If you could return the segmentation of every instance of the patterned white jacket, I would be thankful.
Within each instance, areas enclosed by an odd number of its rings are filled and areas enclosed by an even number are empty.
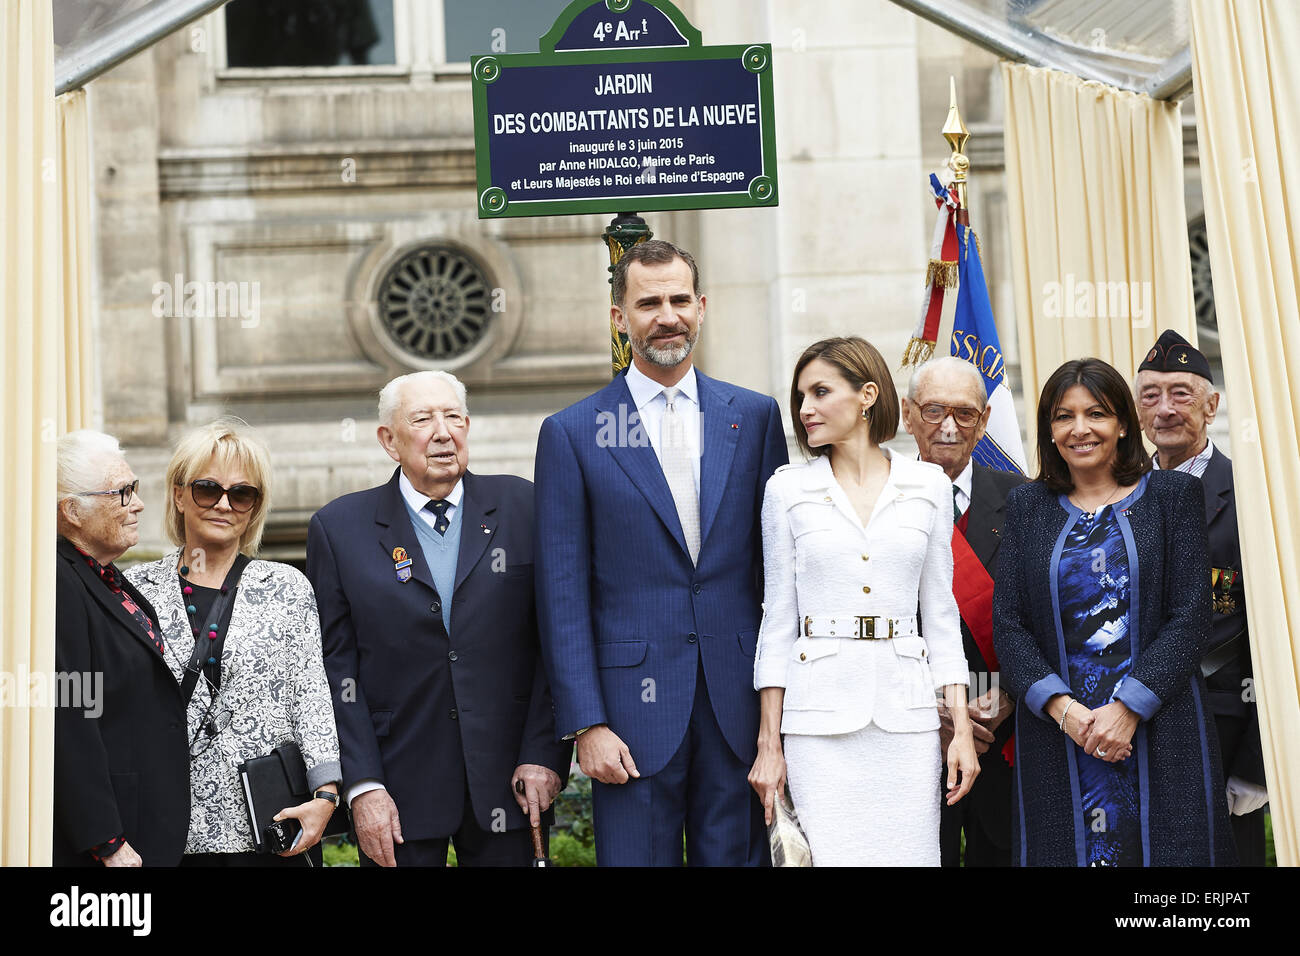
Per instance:
[[[305,761],[309,787],[314,788],[341,779],[339,748],[330,691],[323,665],[319,619],[313,589],[304,575],[290,565],[254,559],[247,565],[240,580],[221,659],[221,686],[214,715],[227,710],[229,721],[201,754],[191,758],[191,824],[185,853],[235,853],[255,850],[245,802],[236,767],[245,760],[269,754],[279,743],[296,740]],[[194,640],[176,570],[179,548],[156,561],[127,569],[126,576],[155,607],[164,635],[167,662],[179,683],[192,652]],[[211,699],[206,682],[200,679],[188,707],[189,739],[194,740]],[[220,726],[228,719],[224,713],[217,718]]]
[[[939,727],[936,691],[947,684],[969,684],[953,588],[951,483],[940,467],[885,451],[892,469],[865,529],[834,476],[828,456],[779,468],[768,481],[762,512],[765,588],[764,614],[755,659],[755,688],[785,687],[781,732],[818,735],[850,733],[873,723],[889,732],[923,732]],[[899,636],[886,640],[853,639],[864,626],[857,616],[879,616],[869,625],[886,635],[892,618]],[[919,606],[926,635],[922,639],[915,623]]]

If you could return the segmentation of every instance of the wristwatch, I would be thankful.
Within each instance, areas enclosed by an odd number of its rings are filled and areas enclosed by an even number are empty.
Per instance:
[[[318,790],[313,793],[313,798],[325,800],[329,802],[336,808],[340,805],[340,795],[327,790]]]

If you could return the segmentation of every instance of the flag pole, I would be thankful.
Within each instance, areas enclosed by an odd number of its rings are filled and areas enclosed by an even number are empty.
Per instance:
[[[956,189],[959,206],[957,213],[957,221],[959,226],[969,226],[967,179],[971,163],[964,151],[971,135],[962,120],[957,103],[955,84],[955,78],[950,75],[950,108],[942,133],[952,151],[947,163],[953,174],[952,186]]]
[[[960,228],[969,226],[967,203],[967,175],[971,164],[963,151],[971,135],[961,119],[956,100],[955,79],[950,76],[950,109],[942,133],[950,146],[951,152],[947,165],[952,174],[952,182],[944,183],[933,173],[929,178],[937,209],[937,215],[925,277],[925,288],[917,324],[903,354],[901,367],[918,366],[932,357],[935,351],[946,291],[957,287],[959,278],[958,262],[960,249],[958,234]]]

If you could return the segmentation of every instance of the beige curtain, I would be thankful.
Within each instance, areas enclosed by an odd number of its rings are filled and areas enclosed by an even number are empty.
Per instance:
[[[1232,437],[1235,487],[1239,500],[1250,504],[1238,512],[1251,641],[1277,860],[1280,865],[1300,865],[1300,667],[1300,503],[1300,374],[1293,366],[1300,348],[1300,230],[1293,221],[1291,186],[1300,187],[1300,161],[1293,132],[1300,133],[1300,4],[1258,0],[1192,0],[1192,43],[1203,192]]]
[[[0,708],[0,865],[49,864],[52,820],[52,708],[24,708],[29,673],[53,671],[55,524],[55,445],[59,415],[61,259],[61,212],[58,144],[54,90],[51,0],[8,0],[0,6],[0,101],[5,123],[0,144],[0,183],[4,211],[0,233],[0,405],[0,464],[6,487],[0,498],[0,691],[6,698]]]
[[[94,380],[90,297],[91,275],[90,174],[86,93],[81,89],[56,98],[59,151],[58,181],[60,186],[62,243],[62,283],[63,387],[60,391],[59,433],[94,426],[92,405]]]
[[[1018,339],[1031,471],[1035,469],[1035,411],[1043,383],[1062,362],[1091,355],[1104,358],[1130,379],[1161,330],[1171,327],[1195,343],[1194,312],[1183,186],[1180,110],[1175,105],[1059,72],[1004,62],[1006,179]]]

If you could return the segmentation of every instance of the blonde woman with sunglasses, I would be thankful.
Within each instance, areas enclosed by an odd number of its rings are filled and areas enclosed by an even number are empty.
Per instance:
[[[330,694],[322,660],[320,633],[314,593],[307,579],[290,565],[255,559],[269,510],[271,469],[267,449],[241,422],[223,419],[183,437],[167,470],[166,532],[177,547],[158,561],[131,569],[127,575],[154,607],[166,636],[167,662],[187,701],[191,788],[190,828],[182,865],[227,866],[308,865],[302,854],[317,844],[338,802],[339,750]],[[309,795],[301,804],[281,808],[275,819],[295,819],[302,832],[291,849],[278,854],[258,852],[237,765],[268,754],[288,741],[296,744],[304,761]]]

